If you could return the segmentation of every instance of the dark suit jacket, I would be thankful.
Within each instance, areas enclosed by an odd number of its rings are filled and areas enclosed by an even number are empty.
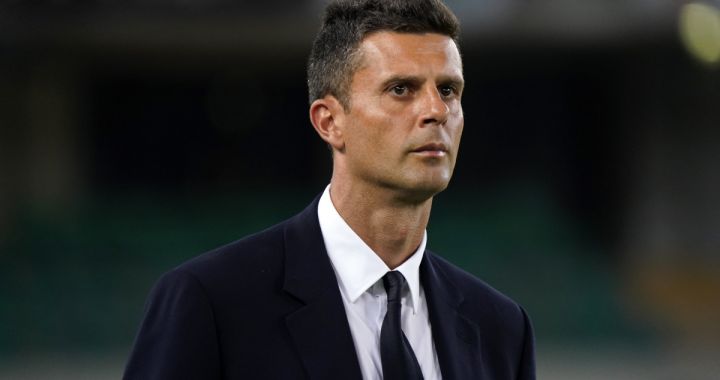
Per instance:
[[[197,257],[164,275],[151,291],[142,323],[124,375],[128,379],[362,379],[352,338],[335,275],[325,249],[317,216],[318,199],[300,214],[276,226]],[[529,319],[521,307],[486,284],[427,250],[420,267],[420,279],[426,295],[433,336],[443,379],[534,379],[534,339]]]

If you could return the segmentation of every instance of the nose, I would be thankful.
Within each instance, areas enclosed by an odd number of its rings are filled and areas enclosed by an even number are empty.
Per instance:
[[[428,89],[425,92],[424,101],[422,107],[423,112],[422,123],[423,126],[430,125],[434,125],[432,124],[443,126],[447,121],[450,109],[437,88],[433,87]]]

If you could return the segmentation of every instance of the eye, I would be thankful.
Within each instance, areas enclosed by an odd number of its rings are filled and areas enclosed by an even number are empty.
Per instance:
[[[441,86],[439,89],[440,94],[444,97],[449,97],[456,93],[457,91],[455,87],[450,85],[445,85],[447,86]]]
[[[392,93],[396,95],[401,96],[407,94],[408,90],[408,87],[405,85],[394,85],[391,89]]]

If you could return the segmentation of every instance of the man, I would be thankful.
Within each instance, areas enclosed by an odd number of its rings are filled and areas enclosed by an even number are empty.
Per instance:
[[[355,0],[330,3],[309,60],[310,121],[334,154],[331,184],[305,211],[281,224],[198,257],[163,276],[150,295],[145,316],[124,376],[132,379],[534,379],[533,333],[528,318],[517,304],[426,249],[426,232],[433,196],[446,188],[453,172],[463,126],[461,99],[464,81],[457,43],[458,25],[455,16],[438,0]]]

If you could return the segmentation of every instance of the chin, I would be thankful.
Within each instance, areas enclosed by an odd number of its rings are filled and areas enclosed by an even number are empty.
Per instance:
[[[414,185],[406,187],[406,197],[409,201],[416,202],[423,202],[433,197],[447,188],[449,181],[423,181],[412,184]]]
[[[430,175],[426,178],[419,179],[417,186],[418,189],[422,189],[436,194],[444,190],[448,187],[450,179],[450,174],[446,172]]]

